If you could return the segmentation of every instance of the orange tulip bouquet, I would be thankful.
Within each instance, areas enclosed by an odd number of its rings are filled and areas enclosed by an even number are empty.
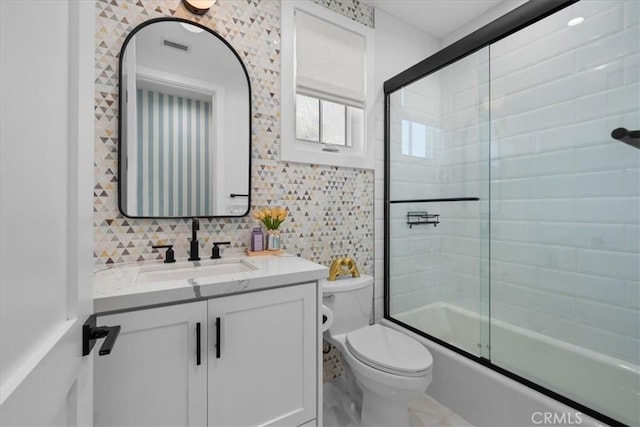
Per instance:
[[[265,208],[256,211],[253,215],[254,218],[261,221],[267,229],[266,244],[266,250],[281,250],[281,239],[278,228],[288,216],[288,212],[285,208],[275,207],[273,208]]]

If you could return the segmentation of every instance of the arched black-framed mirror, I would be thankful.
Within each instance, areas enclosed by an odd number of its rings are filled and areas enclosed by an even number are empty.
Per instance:
[[[137,218],[235,217],[247,215],[250,207],[251,137],[251,90],[248,72],[236,50],[217,33],[196,23],[178,18],[160,18],[147,21],[133,29],[124,42],[120,55],[119,86],[119,142],[118,191],[119,209],[124,216]]]

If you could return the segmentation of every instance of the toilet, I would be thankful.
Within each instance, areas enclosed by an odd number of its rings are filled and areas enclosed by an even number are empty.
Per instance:
[[[329,310],[332,318],[328,328],[324,333],[324,339],[334,345],[340,352],[346,379],[345,391],[360,413],[360,422],[362,426],[409,426],[408,401],[423,394],[432,380],[432,356],[424,346],[414,339],[393,329],[377,324],[369,325],[373,293],[373,277],[363,275],[357,278],[343,277],[331,282],[325,279],[322,283],[323,303]]]

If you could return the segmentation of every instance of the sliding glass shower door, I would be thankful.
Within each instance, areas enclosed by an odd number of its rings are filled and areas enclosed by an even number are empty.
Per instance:
[[[452,344],[474,355],[487,357],[487,342],[481,339],[488,334],[488,306],[479,286],[482,274],[488,275],[487,248],[483,247],[482,232],[487,230],[486,205],[488,186],[486,162],[489,140],[489,49],[485,48],[449,66],[429,75],[391,94],[390,103],[388,156],[389,160],[389,277],[392,284],[388,300],[390,314],[407,325],[424,332],[433,338]]]
[[[491,182],[491,363],[630,425],[640,425],[640,340],[640,255],[640,192],[640,150],[611,138],[612,131],[617,128],[640,129],[640,91],[639,76],[640,37],[639,1],[581,1],[490,46],[492,143]]]
[[[386,264],[386,317],[471,358],[607,422],[640,425],[640,129],[640,1],[592,0],[575,3],[521,29],[498,36],[450,63],[447,52],[424,61],[427,72],[419,76],[414,66],[406,81],[387,91]]]

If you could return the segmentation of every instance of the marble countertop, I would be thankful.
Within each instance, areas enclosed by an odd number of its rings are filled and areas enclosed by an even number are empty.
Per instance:
[[[204,259],[198,263],[179,258],[175,264],[165,264],[161,261],[132,263],[110,266],[94,273],[94,312],[99,314],[108,312],[140,308],[162,304],[196,301],[231,294],[253,291],[300,283],[305,283],[328,277],[328,268],[290,254],[283,253],[279,255],[256,256],[230,255],[217,260]],[[206,270],[207,266],[240,263],[251,267],[248,271],[224,273],[212,275],[202,274],[193,274],[194,278],[168,279],[157,281],[144,280],[142,275],[150,271],[186,267],[193,271],[199,268]]]

